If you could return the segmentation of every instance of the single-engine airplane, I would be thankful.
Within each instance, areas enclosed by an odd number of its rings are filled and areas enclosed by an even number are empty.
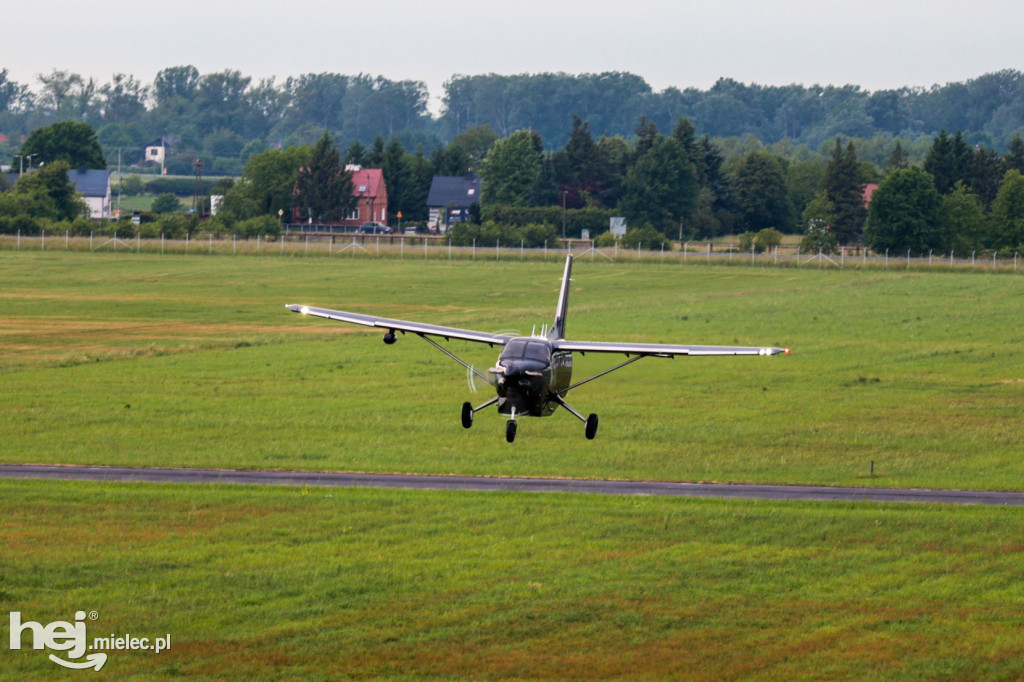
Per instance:
[[[390,345],[397,341],[396,332],[416,334],[496,389],[496,396],[476,407],[466,401],[462,407],[462,426],[470,429],[476,413],[496,403],[499,414],[507,415],[506,440],[513,443],[517,430],[517,418],[521,416],[545,417],[553,414],[560,405],[585,424],[585,438],[594,439],[598,426],[598,415],[592,414],[585,418],[564,399],[569,391],[646,357],[754,355],[765,356],[789,352],[788,348],[685,345],[580,341],[566,340],[565,333],[573,255],[569,254],[566,259],[554,321],[550,329],[528,337],[514,336],[447,327],[293,304],[285,306],[296,313],[384,329],[383,342]],[[503,347],[496,364],[487,371],[495,378],[487,376],[442,346],[431,337],[462,340]],[[581,381],[571,383],[573,352],[625,354],[628,360]]]

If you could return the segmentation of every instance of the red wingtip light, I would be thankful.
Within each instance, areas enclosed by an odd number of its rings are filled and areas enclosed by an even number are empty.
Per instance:
[[[790,353],[790,349],[789,348],[785,348],[783,352],[785,353],[783,354],[788,354]]]

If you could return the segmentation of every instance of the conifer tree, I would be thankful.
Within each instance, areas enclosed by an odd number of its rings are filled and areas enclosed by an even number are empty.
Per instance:
[[[323,135],[313,148],[308,166],[300,169],[296,184],[297,202],[303,214],[313,220],[321,222],[332,222],[343,219],[354,205],[356,200],[352,193],[351,174],[345,171],[340,164],[340,154],[329,133],[325,131]]]
[[[889,158],[883,168],[883,173],[887,175],[895,170],[901,170],[906,169],[909,165],[909,158],[899,139],[897,139],[890,154]]]
[[[833,232],[839,245],[847,245],[859,241],[867,215],[864,199],[864,188],[853,142],[849,141],[844,152],[840,139],[837,138],[822,181],[822,189],[828,201],[832,203],[834,210]]]
[[[1024,174],[1024,140],[1018,132],[1009,144],[1009,149],[1003,158],[1007,170],[1013,169]]]

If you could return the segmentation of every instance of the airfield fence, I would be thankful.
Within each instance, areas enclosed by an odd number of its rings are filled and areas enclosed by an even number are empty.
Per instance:
[[[854,268],[881,269],[952,270],[1024,273],[1024,266],[1019,253],[930,254],[925,257],[891,253],[877,254],[862,248],[841,249],[838,254],[803,253],[796,247],[778,247],[761,253],[739,251],[736,244],[705,242],[685,242],[657,250],[635,249],[596,247],[593,241],[575,240],[530,248],[524,243],[458,246],[446,237],[419,235],[290,234],[268,239],[259,236],[248,238],[202,234],[184,239],[128,237],[109,235],[78,236],[44,233],[40,235],[0,235],[0,251],[61,251],[204,255],[255,255],[264,256],[496,261],[561,259],[567,252],[596,261],[678,264],[702,264],[833,269]]]

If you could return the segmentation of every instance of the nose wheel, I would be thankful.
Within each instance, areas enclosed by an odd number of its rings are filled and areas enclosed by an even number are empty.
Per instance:
[[[507,422],[506,429],[506,438],[507,442],[511,443],[514,441],[517,431],[517,422],[511,419]]]

